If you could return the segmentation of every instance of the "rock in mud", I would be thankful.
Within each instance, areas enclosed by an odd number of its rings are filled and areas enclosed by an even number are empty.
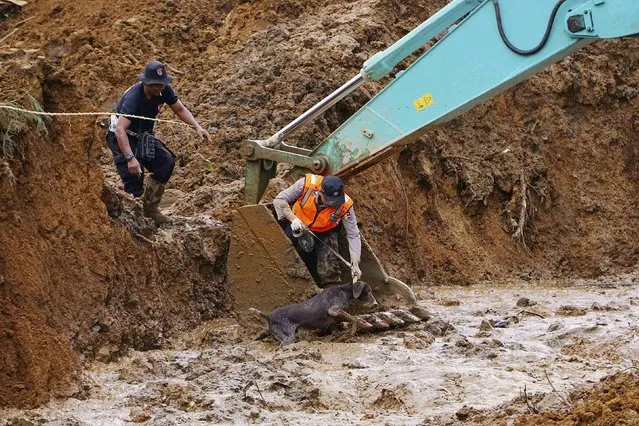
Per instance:
[[[142,423],[147,421],[152,417],[149,413],[144,410],[138,409],[133,409],[130,413],[128,422],[129,421],[135,423]]]
[[[105,345],[98,350],[95,356],[96,361],[107,363],[112,361],[118,357],[119,353],[119,349],[112,345]]]
[[[427,343],[428,345],[432,344],[435,340],[435,336],[431,333],[427,331],[420,331],[415,333],[415,336]]]
[[[521,307],[528,307],[533,306],[537,304],[537,302],[533,301],[528,298],[524,297],[522,297],[516,302],[516,306]]]
[[[8,425],[9,426],[35,426],[38,424],[31,421],[21,418],[13,418]]]
[[[437,337],[441,337],[445,335],[450,331],[454,331],[455,327],[451,324],[447,322],[440,319],[434,319],[436,320],[428,321],[425,325],[424,330],[429,332],[433,334],[433,335]]]
[[[555,331],[564,327],[562,323],[558,322],[554,322],[548,327],[547,332],[551,332]]]
[[[424,349],[429,346],[431,342],[426,341],[422,339],[416,335],[409,334],[404,337],[403,341],[404,345],[407,349]]]
[[[462,348],[471,348],[474,346],[465,336],[461,336],[455,340],[455,346]]]
[[[381,395],[377,398],[373,404],[373,407],[377,409],[381,408],[391,410],[396,410],[404,407],[402,402],[395,393],[395,392],[389,389],[382,389]]]
[[[465,421],[478,414],[479,414],[479,411],[471,407],[467,407],[465,406],[458,410],[455,414],[456,418],[461,421]]]
[[[360,361],[353,361],[355,362],[345,363],[341,365],[344,367],[350,369],[365,369],[369,367]]]
[[[580,307],[569,305],[562,305],[556,312],[557,315],[564,316],[582,316],[586,314],[586,309]]]
[[[479,330],[484,331],[488,331],[492,330],[493,327],[490,321],[488,320],[482,320],[479,326]]]
[[[541,412],[560,412],[566,408],[565,401],[558,394],[554,393],[548,393],[535,405],[537,409]]]

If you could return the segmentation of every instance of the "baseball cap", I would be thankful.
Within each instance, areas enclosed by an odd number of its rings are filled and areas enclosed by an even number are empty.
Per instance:
[[[344,187],[342,180],[337,176],[327,176],[323,178],[321,187],[325,198],[325,203],[328,205],[333,205],[333,206],[342,204],[345,202]]]

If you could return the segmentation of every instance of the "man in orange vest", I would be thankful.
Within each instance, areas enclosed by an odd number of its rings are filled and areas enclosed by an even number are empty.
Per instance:
[[[345,194],[342,180],[336,176],[323,176],[308,174],[275,196],[273,203],[278,218],[283,224],[286,235],[290,238],[315,281],[321,288],[330,282],[340,283],[340,271],[337,257],[327,247],[338,250],[338,229],[343,226],[348,242],[353,282],[359,280],[362,274],[359,266],[361,254],[361,238],[353,206],[353,200]],[[311,250],[307,252],[301,239],[306,229],[310,230],[324,243],[314,244]]]

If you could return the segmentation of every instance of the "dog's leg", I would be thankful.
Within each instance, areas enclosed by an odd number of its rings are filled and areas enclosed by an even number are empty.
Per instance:
[[[281,331],[279,324],[271,324],[270,322],[268,329],[271,335],[281,344],[285,341],[287,337],[285,333]]]
[[[257,309],[251,307],[247,310],[252,313],[259,317],[264,319],[268,319],[268,315],[262,312]]]
[[[330,339],[330,341],[335,342],[344,342],[354,337],[357,333],[359,329],[356,323],[349,322],[347,328],[336,336]]]
[[[262,340],[270,336],[270,333],[268,329],[264,329],[256,336],[255,336],[253,340],[255,341]]]
[[[264,328],[260,333],[255,336],[253,340],[257,341],[258,340],[262,340],[269,336],[270,334],[268,328]],[[268,322],[268,315],[267,315],[260,311],[256,309],[251,307],[248,311],[261,319],[266,319]]]
[[[297,326],[289,322],[278,322],[276,323],[269,323],[269,329],[270,333],[275,337],[282,346],[288,345],[296,342],[296,334]]]

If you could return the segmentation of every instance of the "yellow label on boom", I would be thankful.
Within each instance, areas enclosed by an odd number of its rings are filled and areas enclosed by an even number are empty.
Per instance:
[[[431,93],[426,93],[426,94],[420,97],[413,101],[414,108],[418,111],[420,111],[430,106],[434,103],[434,100]]]

